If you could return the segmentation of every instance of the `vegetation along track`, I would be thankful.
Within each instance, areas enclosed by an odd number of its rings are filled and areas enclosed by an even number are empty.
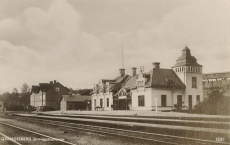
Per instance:
[[[30,130],[17,126],[7,123],[0,121],[0,124],[10,128],[10,130],[13,129],[20,130],[20,134],[22,132],[26,133],[30,135],[26,138],[30,138],[30,139],[25,141],[25,140],[19,140],[19,141],[12,139],[16,137],[5,136],[7,135],[0,133],[0,135],[4,137],[7,140],[5,141],[10,141],[9,145],[10,144],[15,144],[19,145],[28,144],[32,144],[30,143],[36,144],[36,143],[45,145],[48,144],[53,144],[60,145],[58,144],[65,145],[76,145],[74,144],[64,140],[55,138],[38,132]],[[37,142],[32,142],[31,137],[33,137],[33,136],[44,138],[48,139],[52,142],[41,142],[43,143]],[[20,142],[22,141],[22,143]]]
[[[137,131],[121,129],[105,127],[98,126],[92,125],[81,124],[58,121],[43,119],[27,117],[20,117],[12,116],[13,119],[16,119],[28,122],[55,126],[62,128],[66,130],[81,130],[91,132],[108,135],[126,137],[131,138],[138,139],[150,142],[154,142],[160,144],[201,144],[205,145],[216,144],[224,145],[227,144],[229,145],[229,143],[223,142],[219,142],[207,140],[199,139],[184,137],[169,135],[153,133]]]

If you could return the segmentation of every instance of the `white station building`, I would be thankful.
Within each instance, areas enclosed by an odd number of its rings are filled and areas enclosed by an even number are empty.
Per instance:
[[[100,80],[98,84],[94,85],[94,91],[92,95],[92,110],[155,110],[157,106],[158,110],[172,110],[175,104],[179,105],[182,109],[186,110],[190,110],[197,104],[203,100],[202,75],[202,65],[198,64],[196,58],[192,56],[188,47],[186,46],[182,51],[182,55],[176,60],[176,64],[170,69],[161,68],[159,62],[154,62],[153,67],[150,71],[144,72],[142,68],[138,75],[136,71],[136,67],[132,68],[132,75],[125,75],[125,69],[120,69],[120,75],[114,79],[109,80],[105,79]]]

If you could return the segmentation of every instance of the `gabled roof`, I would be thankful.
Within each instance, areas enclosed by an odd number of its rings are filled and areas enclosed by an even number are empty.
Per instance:
[[[127,79],[128,79],[129,75],[125,75],[123,76],[117,77],[115,82],[118,84],[115,84],[112,88],[111,86],[110,91],[118,91]]]
[[[116,80],[103,79],[101,80],[103,83],[108,82],[115,82]]]
[[[45,92],[53,86],[57,84],[61,85],[62,86],[68,91],[70,90],[68,88],[63,86],[63,85],[58,82],[57,82],[52,84],[48,83],[39,83],[39,86],[32,86],[31,93],[39,93],[39,91]]]
[[[203,66],[197,63],[197,59],[193,56],[191,55],[190,50],[187,46],[182,50],[182,55],[178,58],[176,64],[171,68],[182,66],[196,66],[201,67]]]
[[[45,91],[51,84],[45,83],[39,83],[39,84],[41,91]]]
[[[31,93],[38,93],[40,91],[40,87],[38,86],[32,86]]]
[[[87,96],[75,95],[62,95],[62,96],[66,103],[67,102],[83,102],[89,100],[91,100],[91,96]]]
[[[69,89],[58,82],[50,85],[45,89],[43,90],[46,91],[55,85],[58,84],[65,88],[68,92],[69,90]]]
[[[172,69],[165,69],[157,68],[153,68],[153,69],[146,73],[143,73],[144,77],[149,77],[148,81],[146,82],[145,87],[162,88],[170,88],[174,87],[175,88],[179,88],[184,89],[185,87],[185,85],[183,83],[175,73]],[[130,76],[123,87],[123,88],[128,89],[135,89],[136,87],[136,83],[137,75],[135,76]]]
[[[125,86],[124,84],[123,88],[128,89],[132,89],[136,88],[136,83],[137,75],[133,76],[129,76],[129,77],[125,83]]]
[[[150,71],[151,78],[150,76],[150,80],[151,81],[147,82],[146,86],[150,85],[151,87],[155,87],[160,88],[158,87],[168,88],[172,87],[176,88],[180,88],[184,89],[185,87],[184,83],[183,83],[172,69],[168,69],[154,68]],[[172,81],[169,81],[170,80]]]

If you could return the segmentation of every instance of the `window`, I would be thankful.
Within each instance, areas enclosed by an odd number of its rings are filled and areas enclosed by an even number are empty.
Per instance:
[[[140,96],[138,96],[138,106],[145,106],[144,99],[144,95]]]
[[[137,84],[138,87],[143,87],[144,85],[144,81],[138,81]]]
[[[100,93],[101,92],[103,92],[103,86],[99,86]]]
[[[60,90],[61,89],[57,87],[55,90],[57,91],[55,92],[59,92]]]
[[[197,88],[197,81],[196,77],[192,77],[192,88]]]
[[[94,99],[94,107],[96,107],[96,99]]]
[[[109,107],[109,98],[107,98],[107,107]]]
[[[103,107],[103,99],[100,99],[100,106]]]
[[[200,102],[200,95],[196,95],[196,100],[198,105]]]
[[[161,105],[162,107],[166,107],[166,95],[161,95]]]

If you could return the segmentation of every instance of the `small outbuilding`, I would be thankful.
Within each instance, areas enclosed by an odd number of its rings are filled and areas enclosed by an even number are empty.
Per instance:
[[[62,111],[71,110],[91,110],[91,96],[73,95],[62,95],[62,99],[60,103],[61,112]]]

